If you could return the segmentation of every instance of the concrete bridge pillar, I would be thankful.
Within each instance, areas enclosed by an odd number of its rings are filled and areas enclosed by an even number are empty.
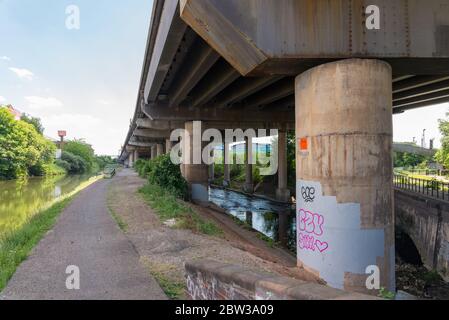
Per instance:
[[[156,149],[157,155],[157,157],[162,156],[164,153],[164,148],[163,144],[157,144],[156,148],[157,150]]]
[[[276,191],[276,198],[280,201],[286,202],[290,200],[290,191],[287,187],[287,132],[280,129],[278,136],[278,187]]]
[[[392,75],[390,66],[386,63],[376,60],[349,59],[318,66],[298,76],[295,85],[296,100],[297,172],[297,213],[298,265],[310,271],[333,287],[355,291],[377,294],[377,290],[368,290],[365,283],[375,284],[375,278],[380,279],[380,287],[395,291],[395,266],[392,167]]]
[[[151,159],[155,159],[157,156],[157,149],[156,145],[153,145],[151,148]]]
[[[136,149],[134,152],[134,161],[135,163],[138,159],[139,160],[140,155],[139,157],[139,151]]]
[[[224,147],[223,155],[224,169],[224,173],[223,186],[225,187],[229,187],[230,185],[231,180],[230,177],[230,164],[231,160],[230,155],[230,146],[229,142],[224,142],[223,148]]]
[[[182,173],[189,185],[190,196],[192,201],[197,203],[208,202],[208,179],[209,175],[208,166],[202,162],[202,147],[204,143],[201,141],[202,129],[196,132],[199,136],[194,136],[194,122],[190,121],[185,123],[185,131],[188,136],[183,138],[183,158]]]
[[[165,150],[166,154],[170,154],[170,153],[172,149],[172,143],[170,139],[166,139],[165,144]]]
[[[134,164],[134,151],[131,151],[129,154],[128,160],[129,158],[128,163],[130,168],[133,168]]]
[[[245,169],[246,177],[244,187],[244,191],[248,193],[252,193],[254,192],[253,171],[252,159],[253,159],[252,140],[247,137],[245,137]]]

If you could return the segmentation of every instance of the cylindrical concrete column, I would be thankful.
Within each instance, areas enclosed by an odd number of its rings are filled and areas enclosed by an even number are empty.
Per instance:
[[[230,143],[225,141],[223,145],[224,149],[223,150],[224,173],[223,186],[225,187],[229,187],[230,185],[231,180],[230,177],[230,165],[231,161],[230,152]]]
[[[135,163],[138,159],[139,161],[139,151],[136,149],[134,152],[134,161]]]
[[[185,122],[185,131],[188,136],[183,139],[183,168],[182,173],[189,185],[189,189],[192,201],[201,203],[202,202],[208,202],[209,198],[208,189],[208,178],[209,174],[207,165],[202,162],[202,149],[203,143],[201,140],[203,129],[200,122]]]
[[[166,154],[170,154],[170,153],[172,149],[172,141],[169,140],[171,139],[166,139],[165,144],[165,150]]]
[[[297,152],[296,158],[297,196],[297,226],[298,264],[322,279],[332,287],[375,294],[377,290],[368,290],[366,283],[376,284],[376,278],[380,280],[380,287],[395,291],[395,260],[392,174],[392,80],[391,68],[387,63],[375,60],[350,59],[318,66],[296,77],[296,122]]]
[[[163,144],[157,144],[156,149],[157,149],[156,153],[157,151],[157,157],[162,156],[164,153],[164,148]]]
[[[254,191],[253,172],[252,157],[253,159],[252,150],[252,140],[247,137],[245,137],[245,172],[246,176],[245,180],[244,191],[248,193],[253,193]]]
[[[134,164],[134,151],[131,151],[129,155],[129,167],[132,168],[133,168]]]
[[[157,146],[155,145],[154,144],[151,148],[151,159],[155,159],[157,156]]]
[[[286,202],[290,200],[290,191],[287,187],[287,131],[280,130],[278,134],[278,151],[277,149],[278,155],[278,187],[276,193],[277,200]]]

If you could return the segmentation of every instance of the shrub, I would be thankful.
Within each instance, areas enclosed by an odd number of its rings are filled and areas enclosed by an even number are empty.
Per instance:
[[[187,199],[188,195],[188,186],[186,180],[182,177],[179,165],[173,164],[170,158],[170,155],[163,155],[155,159],[150,160],[147,168],[148,172],[147,174],[150,183],[158,185],[174,194],[175,196],[183,199]]]
[[[68,152],[84,160],[82,166],[86,167],[84,168],[83,172],[88,172],[93,171],[94,167],[98,168],[95,157],[94,151],[91,145],[82,140],[74,140],[72,141],[68,141],[64,146],[64,151]]]
[[[85,160],[81,157],[66,151],[63,151],[61,156],[61,160],[67,162],[70,166],[67,171],[72,174],[80,174],[84,173],[88,171],[88,165]]]
[[[70,163],[66,161],[61,159],[57,159],[56,161],[56,165],[62,168],[67,172],[69,172],[71,168],[71,167]]]

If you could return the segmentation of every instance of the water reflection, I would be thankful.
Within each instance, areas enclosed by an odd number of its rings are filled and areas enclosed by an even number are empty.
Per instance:
[[[9,232],[16,230],[22,226],[28,219],[41,210],[49,206],[55,199],[71,192],[79,186],[83,182],[88,180],[91,176],[64,176],[41,178],[32,178],[20,180],[8,181],[0,181],[0,237]]]
[[[293,251],[296,251],[296,220],[295,211],[290,205],[274,202],[269,200],[249,196],[236,192],[215,188],[210,188],[209,193],[209,200],[218,206],[226,210],[231,215],[246,223],[254,229]]]

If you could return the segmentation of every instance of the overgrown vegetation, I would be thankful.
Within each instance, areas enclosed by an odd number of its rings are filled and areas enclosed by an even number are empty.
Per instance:
[[[182,177],[179,166],[172,163],[169,155],[164,155],[152,160],[138,160],[135,164],[135,170],[143,177],[148,179],[148,183],[139,190],[145,200],[151,205],[162,221],[165,221],[174,219],[178,228],[190,229],[194,232],[210,235],[220,235],[221,231],[214,223],[206,221],[199,216],[193,209],[181,201],[188,199],[188,186],[186,180]]]
[[[41,133],[37,131],[34,125],[21,120],[15,120],[13,115],[6,108],[0,107],[0,179],[15,179],[29,175],[38,176],[57,173],[53,166],[56,149],[55,145],[44,137]]]
[[[184,279],[177,276],[176,266],[171,264],[164,263],[160,263],[144,258],[143,262],[148,268],[151,275],[153,276],[169,299],[174,300],[178,300],[185,299],[186,283]]]
[[[69,197],[55,204],[48,209],[34,216],[24,227],[10,235],[0,239],[0,291],[4,288],[20,264],[26,259],[33,248],[45,234],[48,231],[52,228],[58,216],[62,211],[71,201],[73,197]]]
[[[221,235],[222,231],[212,222],[206,221],[199,216],[193,209],[185,204],[172,193],[166,189],[151,183],[150,182],[139,190],[145,200],[151,206],[162,221],[167,221],[173,219],[176,221],[175,227],[192,230],[193,232],[205,234],[214,236]]]
[[[107,166],[115,163],[111,156],[96,156],[91,145],[90,145],[83,140],[73,140],[66,143],[60,159],[56,161],[57,164],[71,174],[75,174],[94,173],[104,169]]]
[[[169,155],[163,155],[152,160],[138,160],[135,164],[135,169],[141,177],[147,178],[150,184],[159,186],[175,196],[184,200],[188,198],[188,187],[187,183],[181,174],[180,167],[172,163]]]
[[[396,168],[401,167],[403,168],[418,167],[426,168],[427,167],[427,163],[430,159],[431,158],[421,155],[404,152],[394,152],[394,167]]]

